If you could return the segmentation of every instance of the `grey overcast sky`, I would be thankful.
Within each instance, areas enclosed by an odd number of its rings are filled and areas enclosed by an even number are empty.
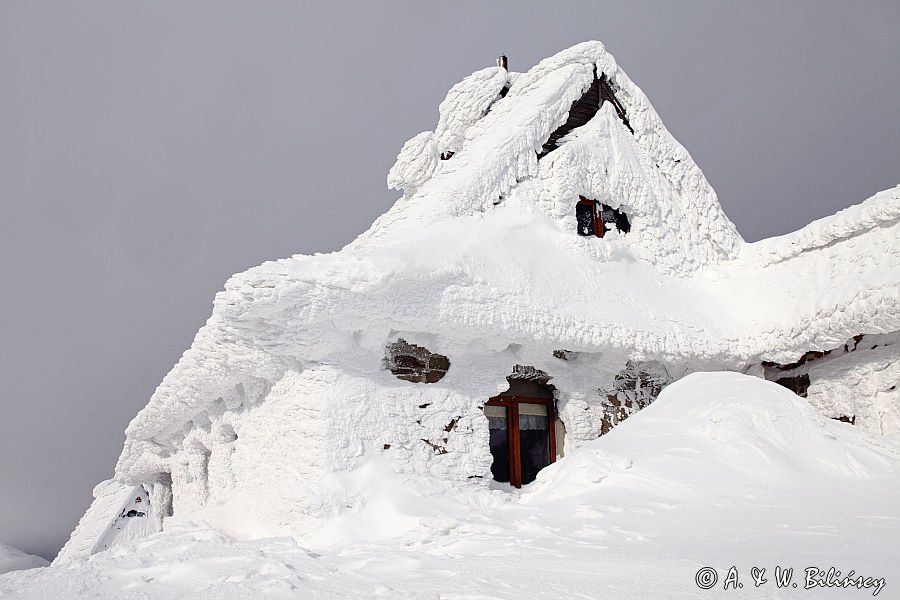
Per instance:
[[[748,240],[783,234],[898,183],[900,174],[900,2],[767,1],[341,2],[121,2],[4,0],[0,5],[0,365],[0,541],[52,558],[90,501],[92,486],[111,475],[127,426],[210,314],[213,296],[229,275],[272,258],[341,248],[397,199],[385,186],[385,175],[405,139],[436,124],[438,103],[452,84],[506,52],[512,70],[526,70],[542,58],[585,39],[602,39],[714,184],[725,210]]]

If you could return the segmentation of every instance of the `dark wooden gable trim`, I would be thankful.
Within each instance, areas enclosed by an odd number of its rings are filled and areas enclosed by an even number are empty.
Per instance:
[[[601,105],[600,82],[596,75],[596,67],[594,79],[588,90],[577,100],[571,106],[566,122],[551,134],[549,138],[543,145],[539,158],[543,157],[558,147],[558,140],[566,135],[574,129],[585,124],[596,115]]]
[[[543,145],[538,157],[540,159],[559,147],[559,140],[576,128],[584,125],[594,117],[599,110],[603,102],[607,101],[611,103],[620,119],[633,135],[634,131],[629,122],[625,109],[616,97],[612,86],[604,72],[598,79],[595,66],[594,79],[591,85],[581,98],[575,101],[570,109],[566,122],[551,134],[547,141]]]
[[[609,81],[605,73],[600,78],[600,92],[602,101],[607,101],[611,103],[620,119],[633,135],[634,131],[627,117],[625,109],[616,97]]]

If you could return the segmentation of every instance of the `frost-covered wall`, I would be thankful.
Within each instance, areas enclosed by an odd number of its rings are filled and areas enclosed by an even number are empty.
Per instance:
[[[127,485],[114,480],[107,480],[97,485],[93,491],[94,501],[54,561],[58,564],[87,557],[96,552],[102,551],[129,540],[145,537],[161,529],[166,507],[161,503],[154,502],[152,496],[143,485]]]
[[[468,485],[487,485],[491,463],[483,402],[506,389],[515,365],[531,366],[550,375],[564,437],[558,447],[562,454],[592,439],[653,400],[663,386],[695,370],[736,370],[763,376],[762,361],[792,363],[809,350],[828,350],[859,334],[869,336],[900,331],[900,187],[787,236],[746,245],[720,207],[713,190],[687,152],[667,132],[649,102],[597,41],[567,49],[519,75],[497,67],[479,71],[453,87],[440,108],[437,128],[407,141],[389,175],[389,184],[405,194],[369,230],[339,252],[272,261],[232,277],[216,297],[211,318],[129,427],[113,481],[102,489],[75,535],[80,555],[93,550],[120,513],[119,495],[139,487],[148,493],[155,524],[200,518],[235,536],[256,536],[305,531],[330,514],[365,501],[366,492],[348,474],[373,456],[385,457],[394,468]],[[898,431],[895,345],[858,354],[843,368],[818,374],[809,390],[810,401],[826,412],[836,410],[836,395],[853,392],[858,426],[886,433]],[[603,75],[630,126],[611,102],[604,102],[591,120],[561,138],[557,149],[537,160],[543,144],[566,120],[569,108]],[[610,231],[602,238],[577,236],[574,209],[581,195],[627,213],[631,232]],[[440,372],[397,379],[388,348],[401,340],[441,358]]]
[[[842,345],[824,352],[811,352],[801,357],[797,363],[786,365],[767,365],[765,377],[788,387],[801,387],[793,391],[799,392],[825,416],[850,422],[857,426],[882,434],[892,434],[900,431],[900,403],[896,388],[900,382],[900,353],[897,346],[900,334],[883,335],[860,335],[848,340]]]

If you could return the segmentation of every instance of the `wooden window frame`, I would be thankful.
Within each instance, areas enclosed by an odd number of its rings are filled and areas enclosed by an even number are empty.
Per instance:
[[[525,396],[507,396],[501,395],[490,398],[485,405],[506,407],[507,411],[507,417],[510,475],[510,483],[513,487],[521,488],[522,484],[520,431],[519,426],[519,403],[546,405],[549,425],[549,461],[552,465],[556,460],[556,441],[555,422],[556,418],[555,399]]]
[[[605,231],[605,226],[602,220],[602,216],[598,208],[598,202],[587,198],[583,196],[579,196],[578,205],[590,206],[592,215],[593,229],[594,234],[596,237],[603,238]]]

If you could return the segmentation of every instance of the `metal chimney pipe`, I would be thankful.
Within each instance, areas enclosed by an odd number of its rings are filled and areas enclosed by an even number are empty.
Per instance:
[[[508,71],[508,60],[506,55],[501,55],[501,56],[497,58],[497,66],[501,67],[506,70]]]

